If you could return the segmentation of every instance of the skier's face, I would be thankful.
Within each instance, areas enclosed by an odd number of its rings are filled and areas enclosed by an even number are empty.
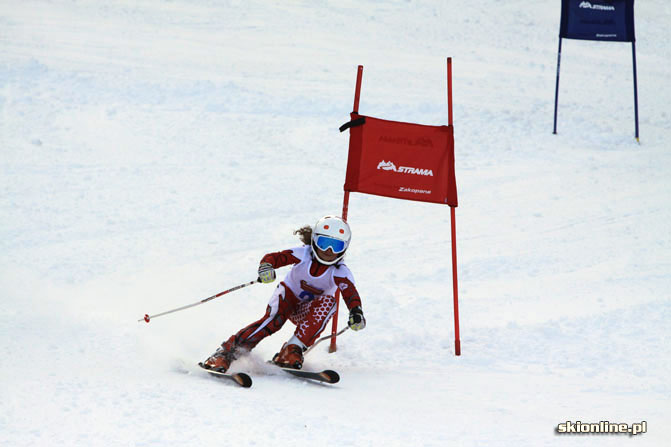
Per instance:
[[[334,261],[338,256],[338,254],[335,254],[331,248],[329,248],[325,251],[318,248],[317,249],[320,258],[325,261],[328,262]]]

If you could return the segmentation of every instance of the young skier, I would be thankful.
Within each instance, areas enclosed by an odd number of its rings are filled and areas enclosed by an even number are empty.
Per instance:
[[[204,363],[207,367],[224,372],[229,369],[231,363],[242,354],[251,350],[264,338],[276,332],[289,320],[297,326],[294,334],[273,358],[274,362],[282,366],[301,369],[303,361],[303,352],[317,340],[336,310],[335,292],[338,287],[349,310],[348,326],[355,331],[363,329],[366,323],[361,306],[361,301],[351,272],[342,261],[351,239],[351,229],[343,219],[333,216],[326,216],[318,220],[313,228],[307,226],[295,231],[305,245],[283,251],[266,254],[261,260],[258,270],[259,280],[264,283],[271,283],[276,279],[275,269],[289,265],[294,265],[284,279],[278,285],[270,299],[265,315],[257,321],[243,328],[224,342]]]

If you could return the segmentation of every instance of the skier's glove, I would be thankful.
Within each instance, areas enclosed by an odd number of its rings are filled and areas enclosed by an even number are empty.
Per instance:
[[[366,321],[363,315],[363,312],[360,306],[356,306],[350,310],[348,324],[349,328],[355,331],[357,331],[365,328],[366,324]]]
[[[272,283],[276,279],[276,275],[273,266],[269,263],[264,262],[259,265],[258,271],[259,281],[263,283]]]

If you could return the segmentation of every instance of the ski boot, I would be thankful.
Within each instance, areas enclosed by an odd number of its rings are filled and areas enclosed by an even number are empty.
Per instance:
[[[296,369],[301,369],[304,360],[303,355],[303,349],[299,346],[295,344],[287,344],[285,343],[279,353],[275,354],[272,361],[277,365],[282,367],[286,367]]]
[[[224,373],[229,369],[232,362],[237,359],[236,351],[235,347],[226,342],[220,347],[201,365],[207,369],[212,369]]]

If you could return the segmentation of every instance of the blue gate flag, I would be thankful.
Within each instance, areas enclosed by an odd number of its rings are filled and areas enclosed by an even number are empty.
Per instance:
[[[554,125],[553,134],[557,134],[557,118],[562,38],[599,41],[631,42],[632,52],[634,94],[635,138],[639,142],[638,106],[634,18],[634,0],[562,0],[556,80],[554,114]]]
[[[560,37],[565,38],[587,40],[608,41],[635,42],[634,23],[634,0],[562,0],[562,7],[560,27]]]

